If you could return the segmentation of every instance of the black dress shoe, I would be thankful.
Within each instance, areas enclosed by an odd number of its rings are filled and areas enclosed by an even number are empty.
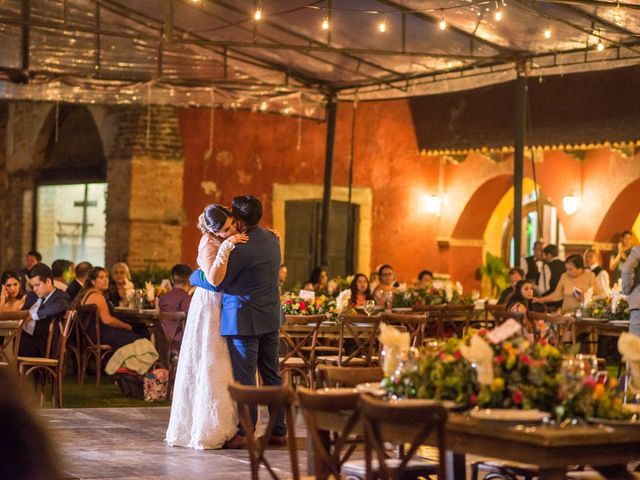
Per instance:
[[[247,447],[247,440],[245,436],[239,435],[235,435],[232,439],[228,440],[223,446],[224,449],[243,449]]]

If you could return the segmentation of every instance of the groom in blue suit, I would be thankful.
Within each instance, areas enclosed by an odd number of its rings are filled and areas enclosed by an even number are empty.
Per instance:
[[[238,382],[244,385],[255,385],[257,368],[264,385],[282,385],[282,380],[278,370],[279,332],[282,316],[279,294],[279,270],[281,262],[280,245],[276,236],[258,225],[263,213],[262,203],[255,197],[248,195],[233,198],[232,210],[235,217],[241,224],[249,238],[247,244],[237,244],[229,258],[227,271],[223,281],[217,288],[209,283],[201,270],[196,270],[191,277],[192,285],[210,290],[223,292],[221,319],[221,335],[227,338],[234,378]],[[286,430],[283,411],[278,416],[270,442],[281,445],[286,444]],[[246,444],[246,434],[240,425],[238,435],[227,443],[227,448],[243,448]],[[251,413],[254,425],[258,417],[255,408]]]

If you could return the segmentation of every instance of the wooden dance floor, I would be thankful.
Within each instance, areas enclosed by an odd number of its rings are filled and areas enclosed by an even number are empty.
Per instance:
[[[203,451],[167,446],[163,441],[169,415],[169,408],[103,408],[99,409],[52,409],[40,411],[61,455],[66,479],[150,479],[209,480],[234,478],[238,480],[250,478],[250,468],[246,450],[213,450]],[[287,449],[271,451],[272,465],[283,472],[290,472]],[[303,440],[300,439],[300,465],[307,465]],[[298,421],[297,436],[303,436],[306,432]]]

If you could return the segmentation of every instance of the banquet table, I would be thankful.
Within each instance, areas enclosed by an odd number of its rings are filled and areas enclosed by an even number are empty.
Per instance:
[[[154,309],[141,309],[143,310],[119,307],[115,307],[114,312],[114,316],[123,321],[132,325],[135,331],[139,333],[146,334],[155,345],[155,327],[159,320],[159,312]]]
[[[508,426],[472,418],[465,413],[451,413],[446,423],[445,440],[447,448],[447,480],[458,480],[466,478],[465,454],[470,454],[530,464],[539,466],[539,479],[544,480],[564,479],[568,465],[589,465],[597,469],[608,479],[626,479],[637,478],[625,470],[626,464],[640,459],[640,427],[614,428],[602,425],[580,425],[563,428],[542,425],[530,426]],[[330,429],[341,431],[348,416],[348,412],[317,412],[318,427],[321,431],[321,435],[327,442]],[[392,425],[383,428],[384,436],[400,442],[411,442],[417,431]],[[308,471],[313,475],[314,459],[312,444],[308,441]],[[362,433],[362,427],[358,424],[354,433]]]
[[[583,318],[575,321],[576,335],[583,334],[587,334],[589,337],[589,346],[591,354],[597,354],[598,338],[600,336],[618,337],[623,333],[628,331],[629,327],[629,323],[624,321],[612,321],[588,318]]]

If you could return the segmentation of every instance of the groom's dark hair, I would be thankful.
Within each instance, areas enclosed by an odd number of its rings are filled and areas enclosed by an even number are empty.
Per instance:
[[[244,195],[240,196],[234,197],[232,201],[232,212],[235,217],[242,222],[243,222],[246,227],[251,227],[257,225],[262,217],[263,213],[263,206],[259,199],[252,195]]]

